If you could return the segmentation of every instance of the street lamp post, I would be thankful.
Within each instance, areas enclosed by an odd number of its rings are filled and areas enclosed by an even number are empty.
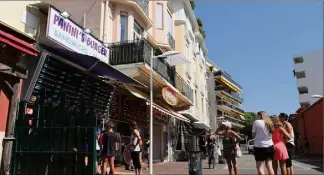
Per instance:
[[[172,51],[166,52],[161,55],[155,56],[154,57],[153,50],[152,48],[150,63],[150,70],[151,68],[150,77],[150,120],[150,126],[149,124],[150,130],[150,137],[149,158],[149,174],[152,175],[153,175],[153,166],[152,161],[153,163],[153,73],[154,69],[153,68],[153,59],[159,58],[172,56],[180,54],[180,52]]]

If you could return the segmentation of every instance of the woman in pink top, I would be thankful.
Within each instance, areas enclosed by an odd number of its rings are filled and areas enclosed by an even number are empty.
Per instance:
[[[273,116],[272,119],[275,129],[272,136],[273,144],[274,144],[275,154],[273,160],[273,167],[275,175],[277,175],[278,163],[279,162],[282,175],[286,175],[287,174],[286,169],[286,161],[288,158],[288,154],[287,149],[285,145],[284,137],[288,139],[290,139],[290,136],[286,130],[284,129],[279,121],[279,119],[277,116]]]

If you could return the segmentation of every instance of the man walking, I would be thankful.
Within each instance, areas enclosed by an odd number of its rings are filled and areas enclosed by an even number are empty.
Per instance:
[[[293,174],[292,161],[292,157],[295,149],[294,138],[294,131],[292,126],[288,121],[288,115],[284,113],[280,113],[279,115],[279,119],[286,131],[290,134],[291,138],[292,139],[287,140],[286,138],[286,146],[288,153],[289,158],[287,159],[286,163],[287,171],[287,175],[291,175]]]

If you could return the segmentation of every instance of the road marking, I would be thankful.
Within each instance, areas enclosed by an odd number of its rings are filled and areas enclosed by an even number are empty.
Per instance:
[[[291,164],[294,164],[292,165],[303,169],[304,170],[310,170],[311,168],[303,166],[294,162]]]

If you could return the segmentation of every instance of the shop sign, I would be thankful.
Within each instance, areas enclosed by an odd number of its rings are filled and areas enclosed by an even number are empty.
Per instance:
[[[52,7],[49,8],[47,27],[47,37],[51,40],[61,45],[70,50],[77,52],[81,54],[92,56],[98,58],[99,60],[108,64],[109,56],[109,49],[104,46],[102,42],[97,39],[90,34],[84,32],[84,30],[74,22],[72,20],[62,17],[60,12]]]
[[[178,104],[178,100],[171,88],[167,87],[166,87],[162,89],[162,95],[165,101],[170,105],[174,106]]]

